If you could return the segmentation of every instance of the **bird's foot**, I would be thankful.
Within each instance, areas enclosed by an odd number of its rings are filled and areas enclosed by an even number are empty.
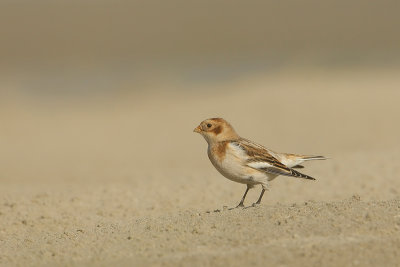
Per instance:
[[[245,209],[257,207],[259,204],[255,203],[254,203],[251,205],[243,208]]]
[[[240,204],[234,208],[244,208],[244,206],[242,202],[241,204]]]
[[[244,208],[244,204],[242,203],[240,203],[235,207],[228,209],[231,210],[239,208]]]

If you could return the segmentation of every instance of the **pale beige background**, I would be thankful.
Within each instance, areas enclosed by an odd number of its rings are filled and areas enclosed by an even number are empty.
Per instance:
[[[57,1],[0,1],[0,8],[0,229],[0,265],[9,266],[43,265],[82,266],[130,265],[203,266],[207,265],[350,266],[397,266],[400,259],[399,147],[400,51],[398,1],[265,2],[221,1],[217,2],[149,1],[143,3],[132,1]],[[191,130],[204,118],[222,116],[232,123],[239,134],[277,151],[310,154],[321,154],[332,158],[328,161],[308,163],[303,172],[317,178],[315,182],[282,177],[274,181],[261,206],[255,209],[224,211],[223,206],[236,206],[246,187],[229,181],[213,168],[206,155],[206,142]],[[249,193],[245,204],[249,205],[259,196],[259,187]]]

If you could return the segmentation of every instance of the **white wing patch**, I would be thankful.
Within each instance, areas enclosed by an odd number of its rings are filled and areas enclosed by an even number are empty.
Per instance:
[[[273,167],[274,166],[266,162],[251,162],[247,164],[250,167],[256,169],[260,169]]]

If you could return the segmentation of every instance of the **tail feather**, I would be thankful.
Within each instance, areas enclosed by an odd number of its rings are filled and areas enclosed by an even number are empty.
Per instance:
[[[306,161],[315,160],[324,160],[329,159],[323,156],[301,156],[297,161],[296,163],[296,161],[291,164],[297,164],[293,166],[290,167],[295,168],[304,168],[304,166],[300,164]]]
[[[317,160],[324,160],[329,159],[323,156],[302,156],[302,161]],[[311,180],[316,180],[316,179],[312,177],[301,173],[297,171],[292,169],[293,175],[295,177],[303,178]],[[298,164],[292,167],[293,168],[304,168],[304,166]]]
[[[291,168],[298,167],[296,168],[301,168],[302,164],[303,163],[307,161],[316,160],[322,160],[329,159],[323,156],[305,155],[292,154],[288,154],[284,153],[279,157],[279,159],[282,163]]]
[[[302,158],[306,161],[311,160],[324,160],[329,159],[323,156],[305,156]]]

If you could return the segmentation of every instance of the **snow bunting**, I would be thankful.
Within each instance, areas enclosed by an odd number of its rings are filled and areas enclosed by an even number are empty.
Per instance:
[[[303,168],[302,163],[311,160],[322,160],[327,158],[320,156],[310,156],[275,152],[251,141],[240,137],[229,123],[221,118],[213,118],[202,121],[194,130],[194,132],[201,134],[208,143],[208,156],[213,165],[222,175],[231,180],[239,183],[246,184],[247,188],[238,206],[236,207],[242,207],[248,191],[256,185],[261,184],[262,190],[257,202],[252,205],[260,204],[265,191],[268,187],[268,182],[281,175],[314,180],[314,178],[296,171],[292,168]]]

